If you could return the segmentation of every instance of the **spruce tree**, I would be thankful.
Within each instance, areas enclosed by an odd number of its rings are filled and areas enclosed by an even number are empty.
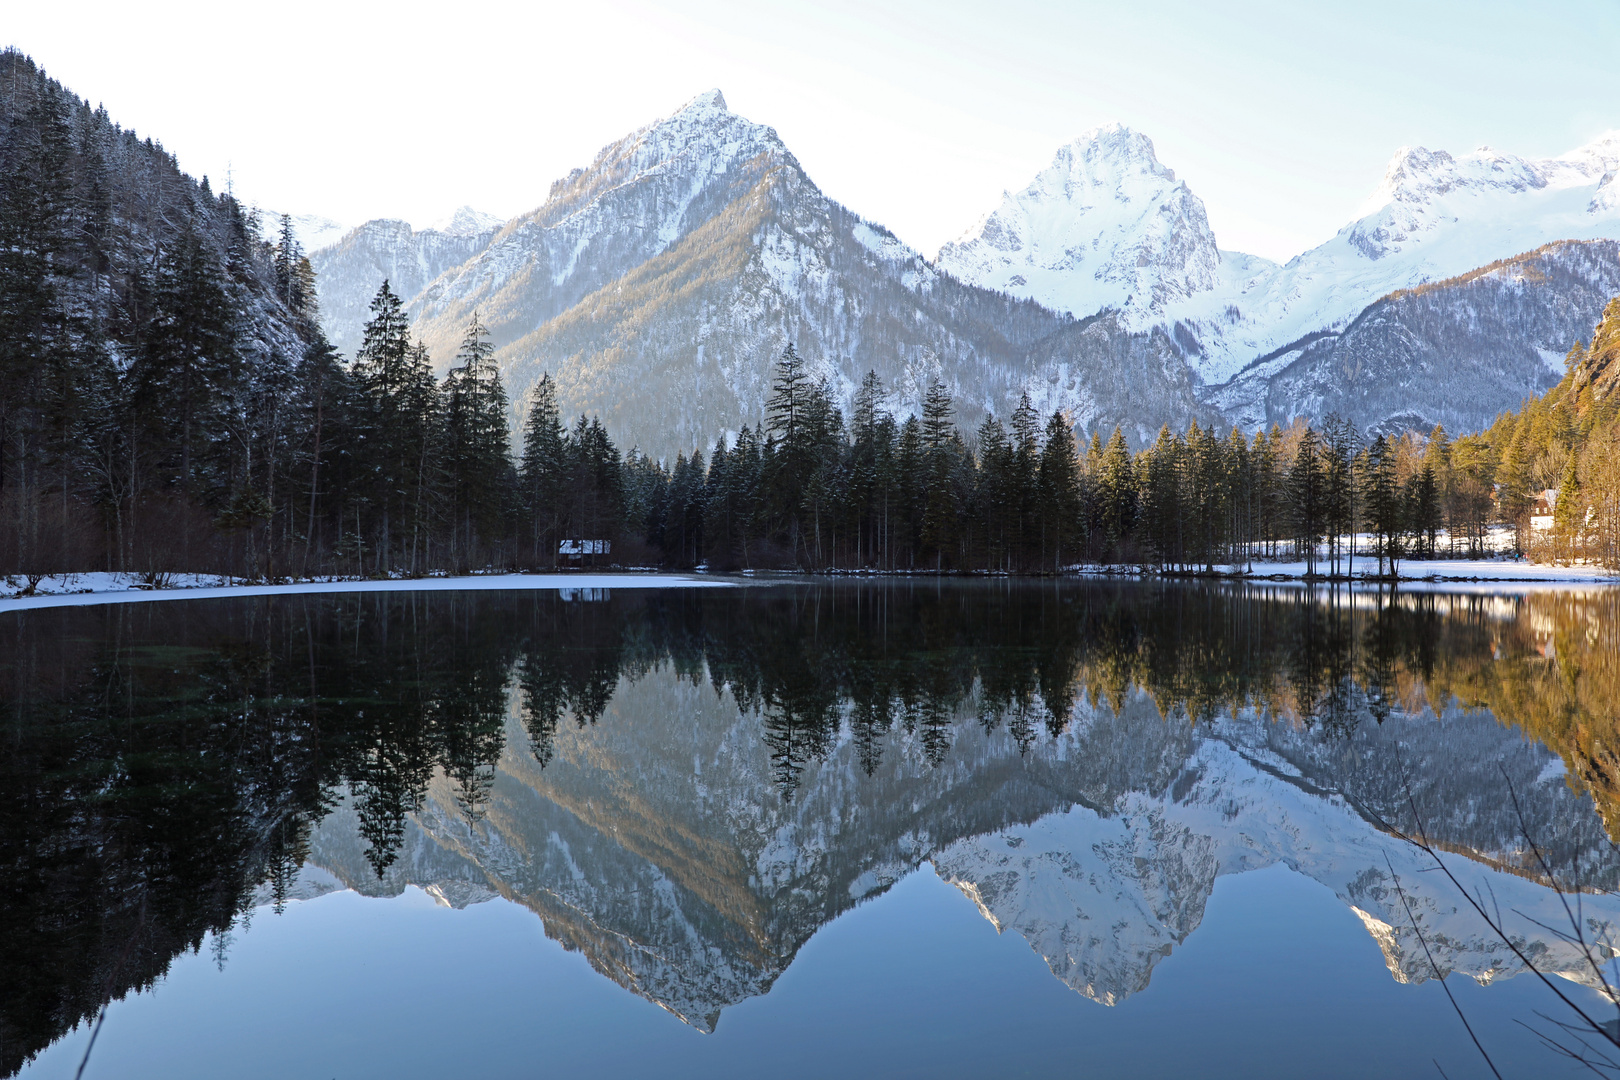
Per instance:
[[[555,567],[567,515],[565,492],[569,470],[566,449],[566,433],[560,418],[554,384],[547,373],[542,375],[529,392],[519,475],[522,507],[529,522],[534,557]]]
[[[441,467],[444,473],[451,529],[452,559],[459,549],[465,556],[474,552],[480,542],[497,538],[505,523],[511,479],[510,448],[507,419],[508,403],[498,369],[493,361],[494,347],[476,312],[466,330],[454,367],[448,372],[442,390],[445,420]]]
[[[360,402],[359,437],[365,448],[359,452],[361,489],[371,520],[370,527],[376,536],[374,569],[383,573],[391,568],[389,560],[404,558],[412,573],[419,571],[436,490],[432,456],[441,403],[424,348],[411,342],[402,302],[384,281],[371,305],[372,318],[367,322],[353,369]]]
[[[1374,534],[1379,577],[1384,576],[1384,563],[1388,560],[1390,577],[1398,574],[1398,560],[1401,554],[1401,540],[1405,527],[1405,501],[1396,473],[1395,450],[1385,435],[1379,435],[1360,457],[1360,493],[1368,524]]]
[[[923,511],[920,541],[924,550],[933,555],[936,570],[942,568],[945,555],[957,540],[957,509],[952,474],[956,461],[956,431],[952,418],[953,402],[949,393],[939,380],[931,382],[925,397],[923,418],[920,431],[925,457],[923,483]]]
[[[1072,427],[1061,412],[1054,411],[1047,424],[1039,469],[1039,484],[1042,549],[1051,552],[1051,565],[1054,572],[1061,572],[1065,555],[1069,553],[1078,528],[1080,513],[1080,466]]]
[[[133,404],[157,484],[174,483],[185,498],[218,496],[225,477],[205,473],[219,416],[243,389],[244,362],[238,347],[236,307],[227,291],[217,255],[188,224],[161,261],[154,290],[152,319],[148,323],[143,352],[132,368]]]
[[[1121,430],[1117,426],[1103,450],[1099,479],[1099,497],[1101,505],[1101,518],[1108,561],[1122,561],[1126,553],[1125,549],[1137,520],[1138,494],[1134,466]]]
[[[1289,471],[1287,486],[1290,508],[1290,521],[1297,554],[1305,559],[1307,576],[1315,576],[1319,546],[1323,537],[1328,508],[1320,440],[1314,429],[1306,428]]]

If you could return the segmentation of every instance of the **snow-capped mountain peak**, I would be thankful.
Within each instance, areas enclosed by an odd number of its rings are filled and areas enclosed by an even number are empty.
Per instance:
[[[718,88],[714,88],[697,95],[678,111],[685,113],[704,110],[723,112],[729,111],[723,94]]]
[[[943,247],[938,258],[942,268],[967,281],[1037,300],[1049,307],[1082,316],[1113,307],[1130,316],[1153,318],[1171,304],[1216,286],[1220,256],[1201,201],[1158,160],[1151,139],[1119,123],[1095,127],[1058,150],[1051,164],[1020,192],[1005,194],[1000,206],[959,240]]]
[[[576,169],[552,185],[547,203],[534,213],[551,225],[603,196],[607,192],[657,171],[670,170],[688,173],[692,189],[761,153],[787,153],[773,129],[752,122],[728,110],[723,94],[716,88],[702,93],[668,116],[631,133],[605,147],[588,167]]]
[[[289,215],[294,236],[306,254],[328,247],[338,242],[351,230],[351,226],[320,215],[310,214]],[[272,211],[261,211],[260,232],[271,244],[279,241],[281,221],[281,213]]]
[[[470,206],[464,204],[447,217],[440,219],[428,227],[432,230],[451,236],[468,237],[498,229],[504,222],[503,218],[477,210]]]

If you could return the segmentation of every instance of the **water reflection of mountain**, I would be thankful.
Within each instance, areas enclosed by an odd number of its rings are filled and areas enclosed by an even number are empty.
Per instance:
[[[1552,894],[1530,876],[1503,769],[1558,870],[1590,887],[1613,888],[1620,865],[1588,794],[1611,806],[1617,611],[1612,592],[1504,599],[1342,597],[1219,588],[942,586],[917,587],[783,587],[563,601],[553,595],[409,594],[211,601],[29,613],[0,620],[0,690],[12,752],[3,759],[0,852],[15,888],[0,903],[0,922],[29,929],[0,943],[0,1060],[9,1070],[113,996],[141,988],[254,899],[346,885],[385,895],[416,881],[455,905],[503,894],[538,911],[549,934],[587,955],[600,971],[704,1028],[729,1004],[765,990],[818,927],[929,859],[998,923],[1022,933],[1067,984],[1113,1002],[1145,986],[1155,963],[1197,926],[1217,875],[1282,862],[1321,881],[1354,907],[1403,979],[1428,975],[1388,881],[1387,850],[1443,967],[1483,977],[1511,973],[1514,964],[1373,819],[1406,822],[1408,792],[1437,840],[1489,876],[1504,905],[1541,913]],[[1547,967],[1574,971],[1555,938],[1536,932]],[[1588,897],[1587,911],[1609,917],[1607,897]]]
[[[818,927],[929,860],[997,925],[1025,936],[1061,980],[1109,1005],[1147,986],[1153,966],[1197,927],[1217,876],[1282,863],[1325,884],[1357,912],[1402,981],[1423,981],[1431,972],[1388,878],[1387,853],[1418,912],[1440,967],[1486,980],[1520,971],[1518,961],[1429,873],[1416,853],[1377,830],[1367,808],[1397,816],[1405,767],[1434,837],[1486,864],[1512,865],[1524,847],[1501,780],[1504,768],[1523,797],[1535,835],[1555,838],[1595,876],[1611,877],[1619,865],[1587,800],[1568,789],[1556,757],[1488,716],[1456,712],[1362,726],[1345,740],[1326,743],[1310,731],[1252,716],[1194,728],[1164,721],[1147,695],[1133,695],[1120,711],[1081,703],[1069,731],[1022,754],[1010,734],[964,726],[945,766],[933,767],[918,740],[904,740],[870,778],[848,739],[807,770],[793,802],[777,797],[758,722],[708,688],[656,672],[622,685],[597,726],[561,732],[556,757],[544,771],[510,739],[482,820],[469,820],[442,779],[408,830],[402,855],[381,881],[372,873],[349,820],[331,817],[314,838],[310,858],[362,892],[387,895],[415,882],[457,905],[502,894],[537,911],[551,936],[584,953],[601,972],[702,1028],[712,1028],[724,1006],[764,991]],[[1486,869],[1502,904],[1556,925],[1552,892],[1518,874]],[[1544,935],[1541,967],[1590,983],[1575,952]],[[1588,897],[1587,913],[1620,923],[1620,902]]]

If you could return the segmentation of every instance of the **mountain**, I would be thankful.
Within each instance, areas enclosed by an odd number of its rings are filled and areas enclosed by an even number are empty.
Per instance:
[[[1561,759],[1486,713],[1461,709],[1363,722],[1339,738],[1250,713],[1193,725],[1165,719],[1145,692],[1129,692],[1119,709],[1078,701],[1063,736],[1022,749],[1012,734],[959,718],[947,768],[930,765],[921,734],[899,737],[871,776],[862,772],[855,740],[842,739],[824,761],[809,766],[792,801],[777,793],[765,725],[699,674],[695,681],[665,667],[619,683],[606,714],[594,726],[558,731],[556,759],[541,770],[512,720],[485,814],[469,818],[448,779],[437,780],[408,827],[401,856],[379,881],[365,857],[352,812],[333,814],[310,839],[312,866],[369,895],[392,895],[415,883],[456,907],[501,895],[537,912],[549,936],[582,953],[599,972],[706,1031],[729,1005],[766,991],[817,929],[929,861],[997,926],[1023,935],[1062,981],[1090,998],[1111,1005],[1147,987],[1156,964],[1196,930],[1218,877],[1280,864],[1325,884],[1360,918],[1400,981],[1421,982],[1434,974],[1403,903],[1424,923],[1440,974],[1462,972],[1484,983],[1523,969],[1414,850],[1391,840],[1377,815],[1400,816],[1409,793],[1465,881],[1486,881],[1503,908],[1556,927],[1563,919],[1556,895],[1521,869],[1519,818],[1497,792],[1508,775],[1534,834],[1578,862],[1593,882],[1614,878],[1614,852],[1588,798],[1565,784]],[[1547,971],[1590,983],[1576,948],[1525,923],[1525,935]],[[1595,925],[1620,923],[1613,895],[1592,895],[1585,910]],[[333,879],[316,874],[307,890],[323,892]]]
[[[1344,329],[1372,302],[1389,293],[1447,279],[1561,240],[1620,239],[1620,206],[1601,192],[1606,176],[1620,166],[1620,132],[1612,132],[1559,158],[1531,160],[1484,149],[1461,155],[1408,147],[1397,152],[1359,217],[1330,240],[1267,273],[1244,280],[1234,279],[1173,313],[1199,337],[1205,353],[1198,365],[1207,382],[1221,381],[1252,360],[1315,331]],[[1573,339],[1555,351],[1566,352]]]
[[[308,214],[289,214],[289,221],[299,245],[306,254],[316,252],[337,242],[351,231],[351,226],[320,215]],[[266,241],[273,244],[279,242],[281,214],[271,211],[264,211],[261,216],[261,231]]]
[[[824,196],[773,130],[732,113],[717,90],[603,148],[592,163],[556,181],[543,205],[504,224],[466,209],[434,230],[374,220],[315,254],[325,328],[340,349],[353,353],[375,288],[388,278],[441,369],[447,367],[475,310],[489,328],[515,409],[542,372],[554,377],[565,414],[600,413],[620,444],[669,457],[761,420],[774,359],[791,340],[845,405],[867,369],[882,376],[901,415],[916,412],[927,383],[938,377],[956,395],[958,424],[971,429],[987,411],[1006,416],[1025,392],[1042,412],[1065,409],[1081,433],[1122,425],[1135,443],[1192,419],[1249,426],[1342,413],[1370,432],[1443,422],[1455,432],[1473,429],[1556,380],[1564,353],[1594,322],[1620,271],[1613,245],[1564,243],[1620,237],[1620,132],[1558,158],[1533,161],[1485,149],[1459,156],[1420,148],[1400,150],[1359,217],[1331,240],[1283,264],[1219,249],[1200,199],[1158,157],[1148,138],[1118,124],[1097,128],[1059,150],[1051,165],[930,262],[887,230]]]
[[[330,230],[313,234],[304,244],[317,275],[322,325],[333,345],[351,358],[361,343],[363,326],[369,315],[369,304],[385,279],[396,294],[407,298],[417,295],[426,284],[485,249],[499,228],[499,219],[464,206],[443,222],[418,231],[404,220],[375,219],[333,238]],[[317,246],[314,239],[325,239],[325,246]]]
[[[1620,238],[1620,201],[1613,175],[1620,167],[1620,131],[1611,132],[1557,159],[1526,159],[1484,148],[1463,156],[1413,147],[1399,149],[1357,218],[1330,240],[1282,264],[1217,249],[1200,200],[1156,158],[1150,140],[1117,124],[1093,130],[1060,150],[1053,164],[956,242],[941,248],[940,264],[960,277],[1084,317],[1108,305],[1131,313],[1142,326],[1156,321],[1172,329],[1179,323],[1198,344],[1187,352],[1195,370],[1207,383],[1224,382],[1247,364],[1313,332],[1341,330],[1374,301],[1392,292],[1454,277],[1555,241]]]
[[[938,266],[961,279],[1036,300],[1049,308],[1084,316],[1109,307],[1149,321],[1202,292],[1215,289],[1223,276],[1222,260],[1200,199],[1158,160],[1150,139],[1120,124],[1093,129],[1059,150],[1053,162],[1021,192],[1004,194],[1002,204],[959,240],[945,245],[939,253]]]
[[[545,371],[556,380],[564,413],[600,413],[621,443],[671,457],[763,419],[773,362],[791,340],[846,403],[867,370],[879,372],[901,413],[916,411],[930,380],[940,377],[958,398],[958,422],[971,427],[989,410],[1007,416],[1026,390],[1042,411],[1065,408],[1082,427],[1128,422],[1145,437],[1164,422],[1180,422],[1200,409],[1176,343],[1163,331],[1137,331],[1112,317],[1082,323],[995,291],[969,286],[942,272],[884,228],[825,198],[773,130],[731,113],[717,90],[606,147],[591,165],[557,181],[543,206],[510,222],[479,254],[440,276],[410,301],[416,329],[441,363],[450,356],[475,309],[491,330],[497,357],[515,400]]]
[[[1557,242],[1448,280],[1397,291],[1368,306],[1342,331],[1321,330],[1245,369],[1227,383],[1205,391],[1206,403],[1247,428],[1289,423],[1295,417],[1344,416],[1366,431],[1428,430],[1440,422],[1451,432],[1479,431],[1500,413],[1546,391],[1564,375],[1566,353],[1574,343],[1589,336],[1611,298],[1620,295],[1620,242],[1606,240]]]

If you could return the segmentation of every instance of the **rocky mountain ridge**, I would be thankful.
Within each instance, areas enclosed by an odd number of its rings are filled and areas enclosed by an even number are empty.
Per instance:
[[[543,371],[556,379],[565,413],[599,412],[621,444],[672,457],[761,420],[772,360],[791,339],[845,402],[868,368],[884,377],[900,414],[916,412],[928,381],[940,377],[956,395],[964,429],[990,411],[1004,416],[1026,391],[1041,410],[1064,409],[1082,434],[1122,424],[1134,442],[1193,419],[1250,426],[1342,409],[1369,431],[1443,419],[1453,431],[1477,427],[1547,382],[1549,354],[1561,357],[1602,311],[1591,299],[1616,275],[1611,249],[1565,247],[1566,272],[1517,278],[1510,312],[1478,321],[1480,290],[1435,293],[1422,313],[1384,298],[1565,241],[1620,237],[1620,135],[1608,135],[1557,159],[1530,160],[1483,149],[1463,156],[1416,148],[1398,152],[1362,214],[1330,241],[1283,264],[1219,249],[1199,197],[1158,159],[1150,139],[1118,124],[1095,129],[1060,150],[1051,165],[931,262],[890,233],[825,197],[772,129],[733,114],[717,90],[603,148],[594,161],[554,183],[545,204],[498,227],[472,214],[461,227],[415,231],[399,222],[371,222],[314,255],[329,335],[351,353],[372,294],[385,276],[408,302],[416,329],[443,368],[474,310],[490,329],[515,407]],[[1478,382],[1459,362],[1488,330],[1493,336],[1490,377]],[[1463,406],[1439,409],[1461,380],[1469,386]],[[1365,333],[1372,313],[1384,333]]]
[[[1295,417],[1344,416],[1366,431],[1429,431],[1437,423],[1454,433],[1486,428],[1500,411],[1544,392],[1564,375],[1566,354],[1573,343],[1589,338],[1609,299],[1620,294],[1620,241],[1557,242],[1452,279],[1397,291],[1372,303],[1341,331],[1322,330],[1274,353],[1219,386],[1200,388],[1205,403],[1232,421],[1250,429],[1288,423]]]
[[[1313,332],[1342,330],[1366,307],[1389,293],[1447,279],[1557,241],[1620,238],[1620,210],[1612,177],[1620,163],[1620,132],[1610,132],[1556,159],[1527,159],[1485,148],[1461,155],[1409,146],[1396,151],[1381,182],[1352,221],[1332,239],[1281,264],[1217,249],[1200,200],[1158,160],[1148,139],[1114,124],[1093,130],[1060,152],[1056,162],[959,240],[942,248],[940,263],[964,278],[1084,316],[1101,303],[1125,311],[1134,326],[1181,326],[1197,346],[1188,348],[1189,361],[1205,383],[1223,383],[1249,363]],[[1134,288],[1099,289],[1096,283],[1134,270],[1148,280]],[[1087,162],[1078,173],[1066,162]]]
[[[1150,139],[1117,123],[1094,129],[1059,150],[1052,164],[1018,194],[1006,193],[1000,206],[961,239],[942,247],[937,265],[961,279],[1037,300],[1042,305],[1082,317],[1110,307],[1147,321],[1159,317],[1198,294],[1215,289],[1223,276],[1222,260],[1200,199],[1158,160]]]

